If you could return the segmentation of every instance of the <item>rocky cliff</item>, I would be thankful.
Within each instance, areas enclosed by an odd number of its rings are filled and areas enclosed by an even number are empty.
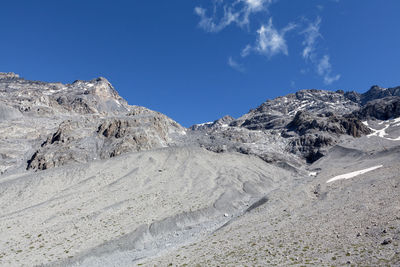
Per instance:
[[[130,106],[117,92],[106,78],[99,78],[88,81],[76,81],[71,84],[50,83],[26,80],[15,74],[5,73],[0,76],[0,120],[1,128],[0,145],[0,172],[24,166],[28,169],[34,169],[41,170],[74,162],[85,162],[97,159],[109,158],[130,151],[137,151],[167,146],[173,143],[174,136],[185,135],[185,129],[177,123],[163,114],[138,106]]]
[[[354,92],[316,90],[316,89],[303,90],[267,101],[237,119],[230,119],[221,125],[220,121],[226,121],[227,116],[214,122],[200,125],[195,125],[189,128],[193,131],[206,133],[207,135],[198,135],[199,142],[212,151],[232,150],[244,153],[254,154],[270,162],[284,162],[293,164],[304,159],[310,164],[324,156],[329,148],[344,139],[357,138],[371,133],[371,130],[361,122],[367,119],[387,119],[400,116],[398,109],[399,87],[386,89],[374,85],[366,92],[362,94]]]

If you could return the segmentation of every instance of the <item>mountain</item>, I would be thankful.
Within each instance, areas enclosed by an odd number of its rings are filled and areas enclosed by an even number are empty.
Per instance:
[[[14,74],[0,74],[0,99],[1,121],[3,130],[0,139],[1,146],[0,151],[1,158],[0,165],[0,171],[4,172],[19,167],[42,170],[74,162],[85,162],[112,157],[126,152],[143,150],[171,145],[174,135],[184,135],[186,130],[180,125],[163,114],[137,106],[130,106],[117,92],[105,78],[99,78],[88,81],[76,81],[71,84],[49,83],[25,80]]]
[[[266,101],[237,119],[227,115],[213,122],[198,124],[185,128],[163,114],[143,107],[129,105],[105,77],[65,84],[25,80],[15,73],[0,73],[0,239],[7,245],[0,248],[0,265],[9,266],[31,265],[48,266],[103,266],[234,265],[275,265],[279,266],[312,264],[320,266],[343,265],[400,265],[399,169],[398,162],[400,150],[400,87],[388,88],[373,86],[365,93],[308,89]]]
[[[213,142],[211,146],[207,143],[211,150],[216,151],[220,150],[222,146],[238,151],[246,151],[251,154],[255,154],[270,161],[279,160],[283,157],[288,157],[296,155],[311,163],[321,158],[329,147],[350,136],[359,137],[370,133],[370,129],[361,123],[361,116],[355,115],[364,106],[360,101],[356,101],[346,93],[340,91],[335,92],[311,89],[312,90],[302,90],[292,94],[267,101],[236,120],[230,120],[228,124],[219,124],[220,120],[200,126],[191,126],[192,130],[205,132],[219,142]],[[370,90],[374,91],[376,87],[372,87],[367,93],[358,96],[359,100],[371,95]],[[236,136],[234,140],[240,140],[232,144],[231,136],[234,132]],[[275,135],[275,140],[269,140]],[[382,95],[377,94],[377,99]],[[271,153],[275,154],[270,158]],[[282,153],[286,155],[277,155]]]

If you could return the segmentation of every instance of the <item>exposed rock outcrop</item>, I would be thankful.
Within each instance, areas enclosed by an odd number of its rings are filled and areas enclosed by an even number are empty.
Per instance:
[[[374,85],[365,93],[361,95],[361,104],[365,105],[367,102],[375,100],[380,99],[391,96],[400,96],[400,87],[388,88],[383,88],[376,85]]]
[[[360,120],[353,116],[337,116],[332,113],[320,114],[316,116],[306,111],[299,111],[291,122],[287,126],[288,129],[297,132],[300,136],[312,132],[318,132],[318,131],[330,133],[338,135],[344,135],[342,134],[350,135],[354,137],[360,137],[363,135],[369,134],[371,132],[369,128],[363,124]]]
[[[349,113],[359,108],[358,104],[350,100],[340,93],[320,90],[310,89],[312,90],[302,90],[295,93],[296,94],[291,94],[271,100],[268,100],[255,109],[244,115],[230,125],[244,127],[252,130],[275,129],[283,128],[291,121],[298,111],[302,111],[306,110],[315,114],[321,114],[331,112],[337,115],[341,115]]]
[[[95,159],[112,157],[123,153],[168,146],[181,136],[185,134],[185,129],[177,123],[163,114],[142,107],[130,106],[118,93],[106,78],[99,78],[88,81],[76,81],[71,84],[49,83],[26,80],[13,73],[1,73],[0,78],[0,123],[4,131],[0,137],[0,154],[4,155],[0,161],[0,171],[5,171],[23,165],[28,169],[42,170],[75,162],[87,162]]]
[[[12,72],[4,73],[5,72],[0,72],[0,79],[15,79],[19,78],[19,75]]]
[[[287,126],[288,130],[296,132],[299,136],[294,138],[291,142],[292,152],[299,151],[304,158],[309,162],[314,162],[324,155],[326,147],[334,145],[339,139],[340,135],[348,135],[354,137],[359,137],[371,133],[371,130],[366,126],[357,118],[353,116],[336,116],[330,112],[325,114],[314,115],[306,111],[299,111],[291,122]]]
[[[392,118],[400,117],[400,96],[391,96],[393,97],[388,97],[381,99],[377,99],[369,102],[358,111],[354,112],[355,116],[357,116],[361,119],[371,119],[386,120]]]
[[[283,159],[288,159],[296,155],[300,158],[289,160],[294,163],[302,157],[308,162],[312,162],[323,156],[327,148],[337,143],[342,136],[360,137],[370,133],[370,129],[362,123],[360,119],[351,113],[361,108],[358,102],[358,94],[354,93],[354,99],[350,99],[350,94],[341,91],[333,92],[313,89],[311,90],[302,90],[296,93],[266,101],[257,108],[252,110],[238,119],[232,121],[227,125],[221,126],[216,122],[192,126],[190,130],[206,132],[206,136],[197,136],[198,141],[208,149],[215,151],[235,150],[241,153],[254,154],[269,162],[279,162]]]
[[[62,122],[57,130],[49,136],[28,162],[27,169],[36,169],[41,170],[66,164],[72,162],[85,162],[97,159],[103,159],[113,157],[127,152],[140,151],[156,148],[165,147],[173,144],[174,136],[178,136],[186,134],[184,128],[164,115],[153,111],[148,110],[147,114],[121,116],[117,117],[101,118],[90,117],[83,121],[75,120],[69,120]],[[136,114],[134,111],[129,114]]]
[[[227,115],[213,122],[204,123],[200,124],[196,124],[190,127],[191,130],[204,130],[215,129],[221,127],[226,127],[235,120],[234,118],[229,115]]]

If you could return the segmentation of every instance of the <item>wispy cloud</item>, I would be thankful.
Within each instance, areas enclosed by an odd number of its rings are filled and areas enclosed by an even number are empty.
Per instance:
[[[220,31],[232,23],[238,20],[238,14],[232,12],[231,8],[228,8],[224,9],[224,15],[222,19],[221,18],[219,22],[214,21],[217,19],[214,17],[208,17],[206,13],[206,9],[200,7],[196,7],[195,9],[195,13],[200,17],[199,27],[200,27],[209,32],[218,32]]]
[[[266,11],[268,7],[274,0],[238,0],[230,1],[218,0],[214,0],[212,13],[208,14],[206,9],[199,6],[195,7],[194,11],[200,18],[199,27],[203,29],[208,32],[218,32],[222,30],[231,24],[235,24],[240,27],[244,27],[250,23],[250,16],[254,13]],[[222,11],[222,17],[217,15]]]
[[[317,66],[317,70],[318,74],[324,78],[324,83],[327,85],[331,84],[336,81],[340,79],[341,75],[337,74],[338,75],[332,75],[332,68],[329,55],[324,55],[320,60]]]
[[[255,46],[248,45],[243,49],[241,53],[242,57],[246,57],[252,50],[260,54],[265,55],[271,57],[280,53],[283,53],[284,55],[288,55],[288,49],[287,44],[285,38],[285,34],[289,31],[295,28],[297,26],[294,24],[290,24],[286,27],[279,31],[273,26],[272,18],[270,18],[268,24],[262,25],[257,31],[257,38]]]
[[[240,26],[247,25],[250,23],[249,18],[252,13],[254,13],[262,11],[266,11],[268,6],[274,1],[272,0],[241,0],[244,4],[243,18],[241,22],[239,24]]]
[[[303,36],[301,57],[303,58],[308,66],[300,71],[303,74],[308,74],[310,69],[314,69],[317,75],[321,76],[325,84],[329,85],[340,79],[341,74],[333,74],[333,68],[330,62],[330,56],[325,52],[321,52],[321,46],[318,42],[324,38],[320,32],[322,17],[317,17],[315,21],[302,20],[296,23],[290,23],[286,27],[279,29],[274,26],[271,15],[266,23],[259,24],[257,30],[253,32],[255,39],[254,43],[247,44],[242,50],[240,54],[243,59],[251,54],[257,54],[270,58],[278,54],[289,55],[289,49],[286,37],[287,33],[297,28],[299,34]],[[246,30],[251,32],[254,26],[251,23],[257,13],[268,14],[270,5],[280,0],[212,0],[212,6],[207,9],[200,6],[195,7],[194,12],[200,18],[198,26],[205,31],[215,33],[219,32],[231,25],[235,25]],[[230,56],[227,63],[231,68],[244,73],[244,67]],[[318,5],[317,9],[321,10],[325,7]],[[334,2],[339,0],[330,0]]]
[[[321,18],[319,16],[314,23],[309,23],[308,27],[303,31],[301,33],[305,36],[305,40],[303,42],[304,48],[302,54],[303,58],[308,59],[310,59],[315,56],[314,52],[315,52],[316,47],[316,42],[318,38],[322,38],[322,36],[319,31],[320,29]]]
[[[301,32],[305,37],[303,44],[304,48],[302,52],[302,56],[305,60],[310,62],[315,65],[317,74],[322,77],[325,84],[329,85],[336,81],[340,79],[341,75],[337,74],[338,75],[332,75],[332,66],[330,62],[330,56],[326,54],[322,56],[317,53],[317,42],[319,38],[323,38],[320,32],[321,17],[317,17],[317,19],[313,22],[309,23],[305,30]]]
[[[247,57],[249,55],[253,48],[252,46],[248,44],[249,45],[245,45],[247,46],[242,50],[241,55],[243,57]]]
[[[228,60],[228,65],[235,70],[240,72],[244,72],[245,70],[243,66],[237,62],[231,57],[229,57]]]

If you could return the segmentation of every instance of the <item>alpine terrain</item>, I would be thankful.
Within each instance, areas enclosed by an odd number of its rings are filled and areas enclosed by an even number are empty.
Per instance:
[[[400,87],[388,88],[373,86],[365,93],[308,89],[267,101],[237,119],[228,115],[213,122],[198,124],[186,128],[167,116],[144,107],[129,105],[105,78],[63,84],[26,80],[13,73],[0,73],[0,266],[300,266],[310,264],[316,266],[400,266]]]

